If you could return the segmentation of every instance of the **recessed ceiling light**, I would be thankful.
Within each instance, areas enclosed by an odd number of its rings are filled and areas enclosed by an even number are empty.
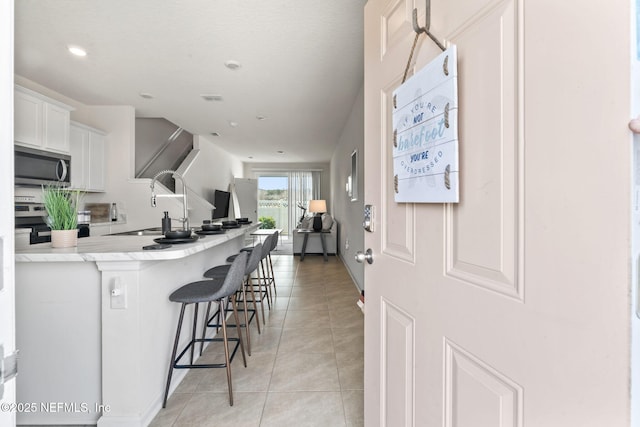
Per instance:
[[[223,99],[222,95],[214,94],[201,94],[200,96],[206,101],[222,101]]]
[[[145,99],[152,99],[155,97],[152,94],[148,93],[139,93],[139,96]]]
[[[70,53],[74,54],[73,55],[82,57],[87,56],[87,54],[86,50],[78,46],[74,46],[71,45],[67,46],[67,47]]]
[[[240,68],[241,66],[241,64],[237,61],[233,60],[229,60],[224,63],[224,64],[228,69],[232,70],[236,70]]]
[[[232,127],[234,127],[234,128],[238,126],[238,122],[233,121],[229,121],[229,125]]]

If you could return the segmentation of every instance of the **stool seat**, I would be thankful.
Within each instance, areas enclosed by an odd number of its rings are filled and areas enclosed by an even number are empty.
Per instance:
[[[193,282],[183,286],[176,290],[169,296],[169,300],[173,302],[186,303],[193,303],[214,301],[222,297],[221,289],[224,280],[217,279],[211,279]]]
[[[245,247],[240,249],[240,253],[242,252],[246,252],[250,255],[253,251],[254,247]],[[239,254],[235,254],[228,257],[227,257],[226,261],[229,262],[233,262],[235,259]]]
[[[204,273],[204,277],[211,279],[222,278],[226,277],[230,268],[231,264],[226,264],[228,265],[221,265],[211,268]]]

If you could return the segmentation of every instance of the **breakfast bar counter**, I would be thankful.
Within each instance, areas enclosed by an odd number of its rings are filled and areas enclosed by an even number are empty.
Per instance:
[[[96,424],[100,426],[147,426],[161,408],[163,393],[179,309],[178,305],[169,303],[168,296],[181,285],[201,279],[204,271],[213,266],[226,263],[227,256],[237,252],[244,245],[245,237],[259,226],[255,224],[227,230],[224,234],[202,236],[192,243],[174,244],[170,248],[159,250],[142,250],[142,246],[151,245],[155,236],[101,236],[79,239],[77,248],[53,249],[48,243],[33,245],[26,249],[16,251],[16,337],[20,355],[20,373],[17,378],[17,402],[29,409],[17,413],[17,424]],[[186,369],[174,373],[177,380],[172,382],[172,392],[186,373]],[[189,340],[185,332],[181,345]]]

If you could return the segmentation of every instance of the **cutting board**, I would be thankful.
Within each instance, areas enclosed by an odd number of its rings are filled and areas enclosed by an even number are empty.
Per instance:
[[[110,222],[110,203],[85,203],[85,210],[91,211],[91,222],[94,223]]]

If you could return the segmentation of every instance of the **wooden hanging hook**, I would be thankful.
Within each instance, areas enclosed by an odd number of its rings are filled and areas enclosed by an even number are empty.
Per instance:
[[[417,8],[414,8],[412,14],[412,23],[414,31],[418,34],[423,33],[427,34],[436,45],[443,51],[447,50],[441,42],[429,31],[430,25],[430,0],[425,0],[425,15],[426,21],[424,27],[420,27],[418,23],[417,16]]]

